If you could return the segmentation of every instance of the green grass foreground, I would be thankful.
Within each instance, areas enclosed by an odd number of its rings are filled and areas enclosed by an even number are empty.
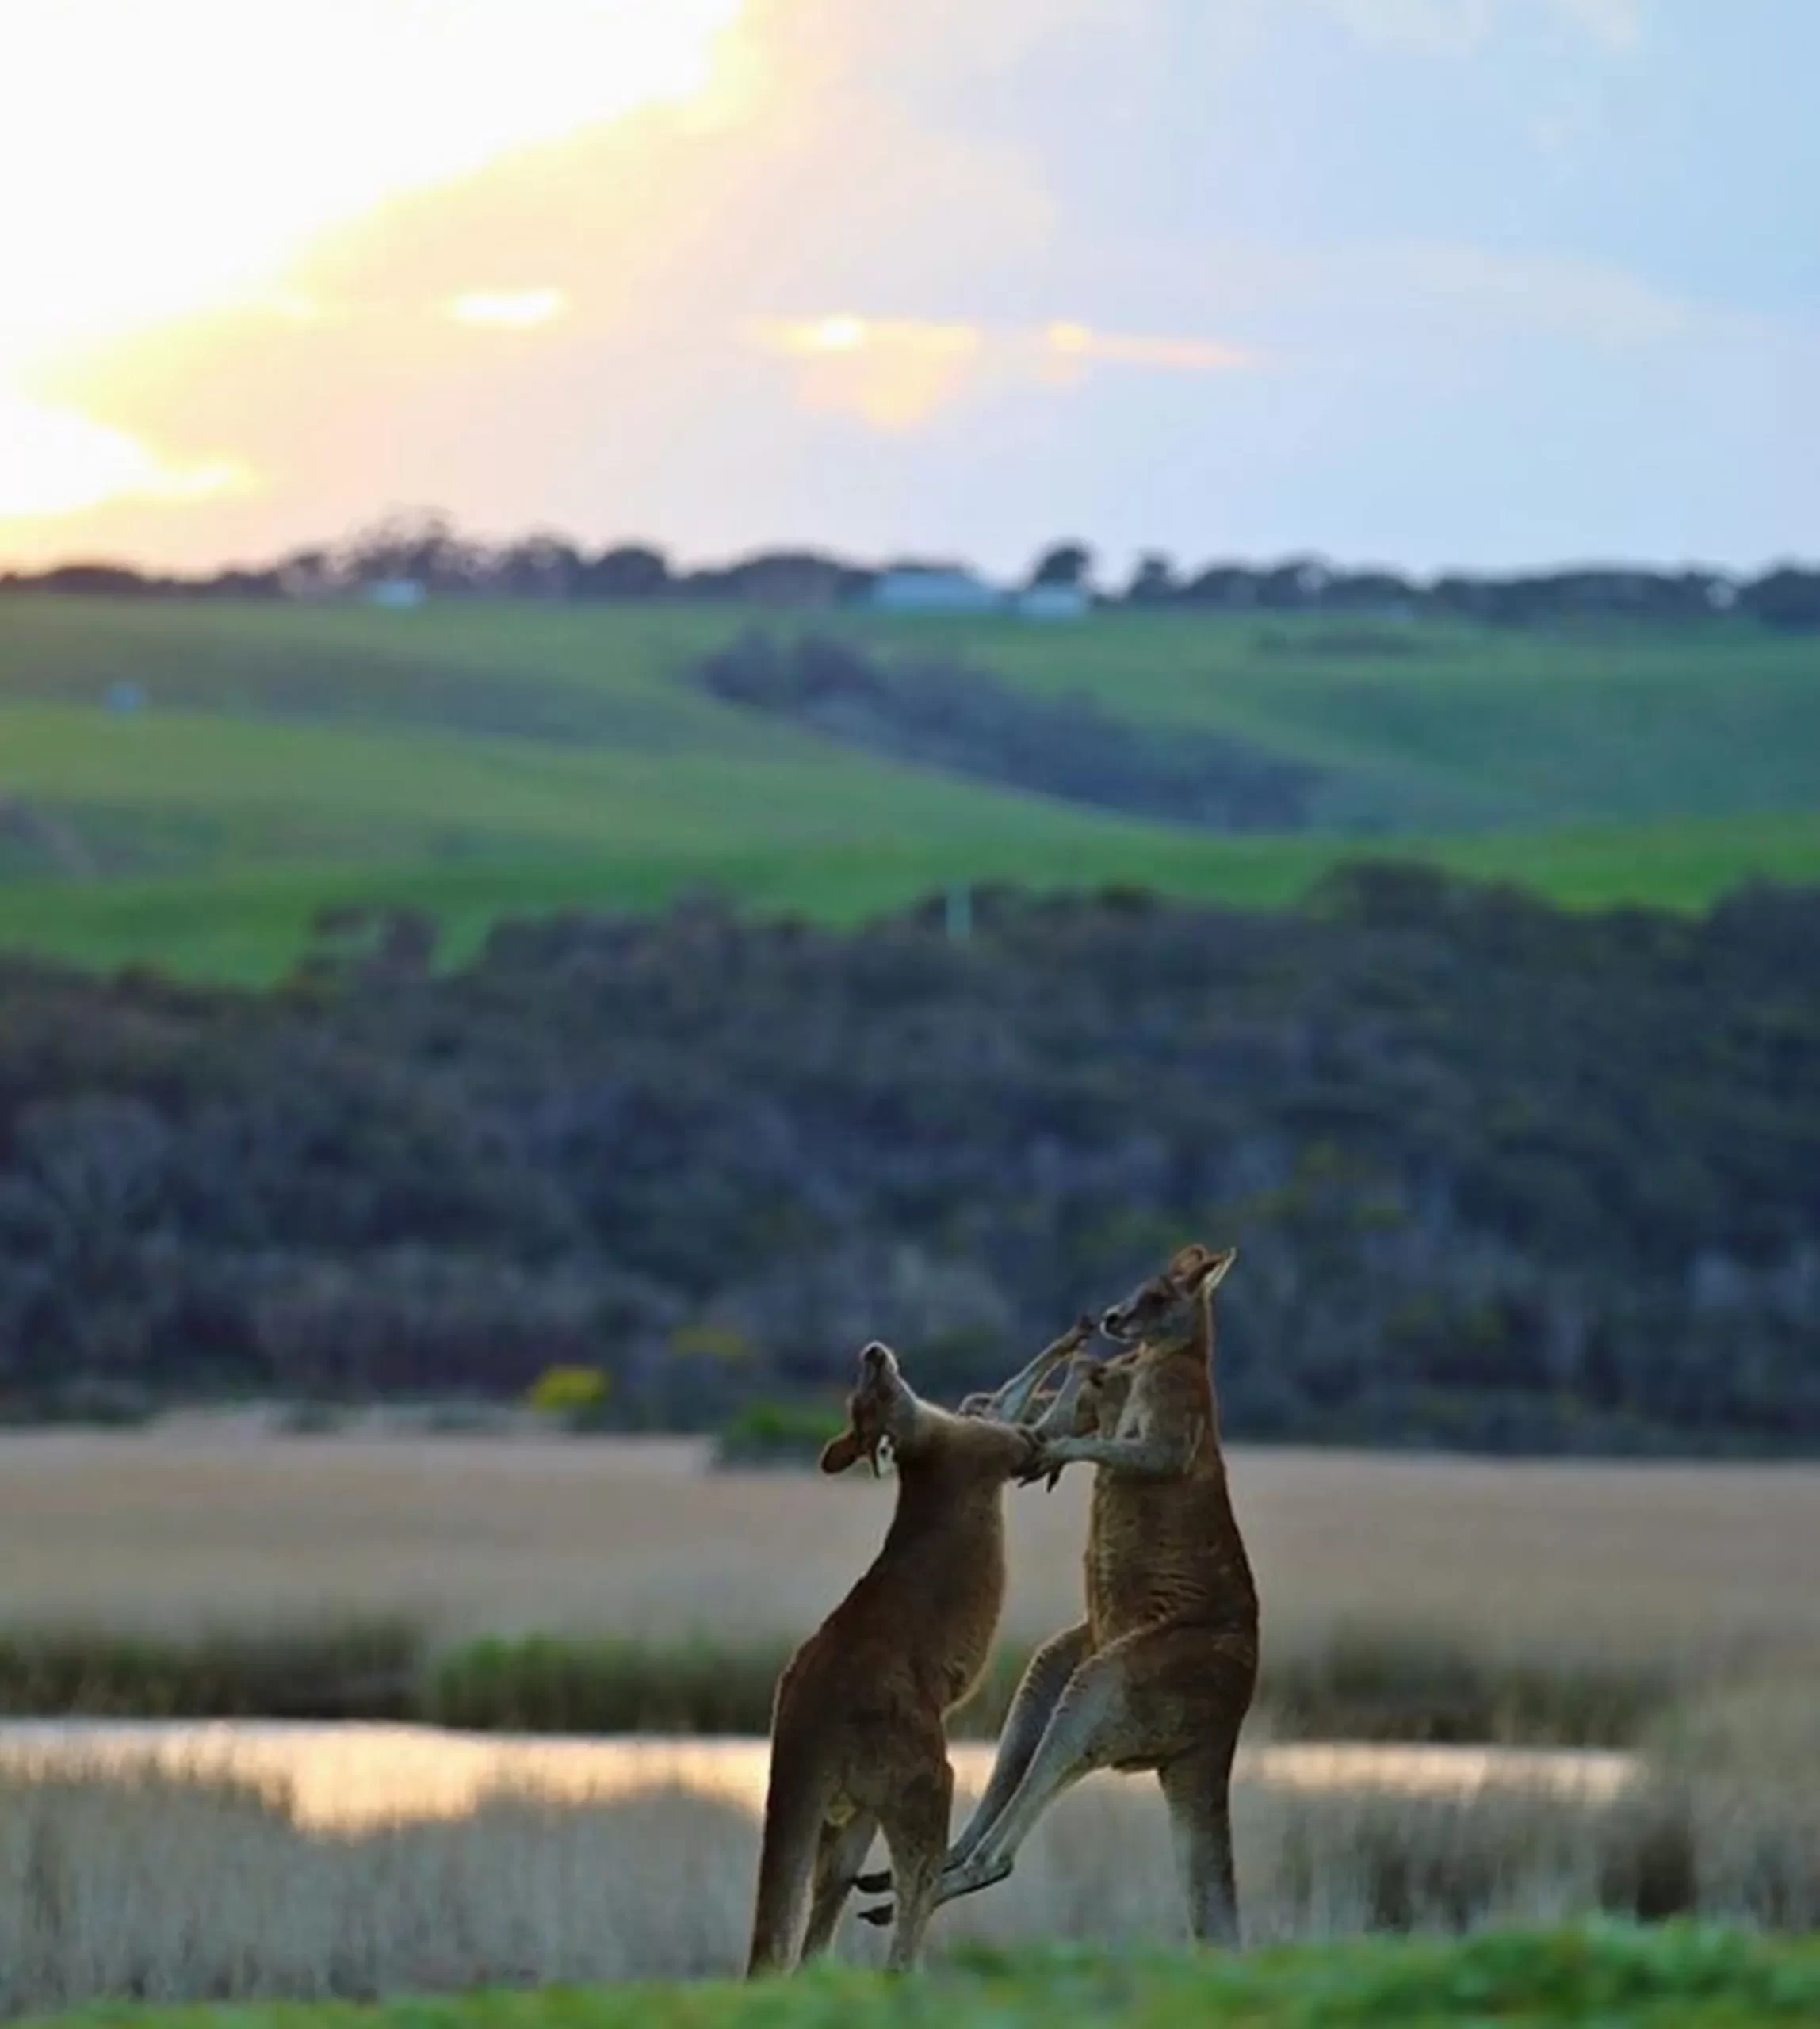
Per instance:
[[[1649,1928],[1593,1922],[1554,1930],[1491,1932],[1457,1941],[1386,1938],[1263,1951],[1239,1957],[1120,1956],[1066,1951],[1008,1957],[977,1953],[907,1981],[834,1966],[755,1987],[731,1982],[479,1993],[449,1999],[409,1998],[373,2006],[296,2004],[166,2009],[107,2004],[39,2023],[130,2024],[140,2029],[847,2029],[849,2025],[912,2029],[1048,2029],[1049,2025],[1116,2023],[1145,2029],[1202,2022],[1248,2025],[1247,2029],[1455,2023],[1637,2025],[1637,2029],[1730,2029],[1732,2025],[1820,2020],[1820,1939],[1768,1939],[1734,1930],[1677,1924]]]

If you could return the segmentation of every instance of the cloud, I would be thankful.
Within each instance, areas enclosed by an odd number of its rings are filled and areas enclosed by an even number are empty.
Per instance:
[[[1141,336],[1097,331],[1078,323],[1059,322],[1048,325],[1042,335],[1050,352],[1062,358],[1197,372],[1226,372],[1247,369],[1259,363],[1252,351],[1228,343],[1199,338]]]
[[[664,103],[509,155],[437,186],[401,193],[326,235],[263,293],[86,349],[66,348],[36,373],[33,392],[128,434],[182,447],[188,462],[235,456],[271,474],[312,520],[340,501],[355,462],[373,485],[371,443],[417,441],[436,469],[458,462],[458,447],[433,445],[438,430],[472,442],[489,413],[523,415],[549,399],[523,380],[522,348],[485,342],[497,334],[536,332],[535,371],[549,388],[596,376],[556,436],[572,462],[673,395],[686,422],[713,409],[728,355],[751,351],[748,328],[778,304],[866,302],[876,314],[855,356],[803,361],[799,390],[811,407],[861,415],[880,429],[905,428],[953,399],[967,363],[953,328],[992,309],[993,295],[1019,285],[1058,235],[1055,206],[1024,155],[993,137],[936,130],[863,74],[825,90],[828,48],[802,32],[827,13],[820,0],[756,0],[725,46],[728,97],[713,109]],[[1036,32],[1036,10],[1017,0],[1019,34]],[[873,21],[865,48],[878,55],[885,25]],[[952,304],[970,314],[927,316],[927,306]],[[419,495],[433,486],[427,473],[407,482]]]
[[[1628,52],[1642,40],[1643,0],[1320,0],[1326,12],[1367,44],[1402,48],[1423,55],[1459,57],[1474,52],[1497,29],[1522,20],[1530,25],[1546,18],[1565,25],[1615,53]]]
[[[754,44],[786,53],[792,71],[850,83],[860,76],[912,89],[932,82],[946,88],[961,80],[1008,68],[1041,48],[1108,29],[1122,38],[1131,33],[1133,13],[1154,10],[1149,0],[916,0],[916,5],[854,5],[854,0],[748,0],[744,25]]]
[[[1466,342],[1476,338],[1508,339],[1564,338],[1609,348],[1637,347],[1684,335],[1711,320],[1714,314],[1621,269],[1568,258],[1516,255],[1466,244],[1409,241],[1368,250],[1386,283],[1405,307],[1421,309],[1425,336]]]
[[[1492,29],[1495,15],[1495,0],[1324,0],[1328,12],[1361,40],[1371,44],[1401,47],[1427,55],[1461,55],[1476,48]]]
[[[1624,52],[1638,48],[1643,36],[1643,0],[1550,0],[1556,13],[1589,36],[1614,52]]]
[[[482,533],[551,524],[594,541],[635,533],[698,554],[754,542],[834,541],[864,554],[935,544],[999,560],[1027,550],[1053,525],[1087,527],[1103,545],[1303,545],[1423,554],[1645,541],[1677,515],[1715,552],[1813,514],[1809,345],[1718,300],[1772,258],[1794,277],[1761,170],[1715,113],[1710,201],[1767,224],[1722,263],[1674,215],[1667,128],[1604,133],[1631,110],[1611,70],[1657,17],[1630,0],[935,0],[908,7],[833,0],[749,0],[721,44],[726,93],[629,112],[393,197],[319,239],[255,296],[86,353],[63,343],[25,393],[104,432],[72,466],[152,486],[59,526],[58,548],[106,544],[162,562],[253,556],[333,534],[393,502],[436,502]],[[159,497],[155,487],[238,464],[261,476],[254,491]],[[1659,33],[1650,63],[1698,65]],[[1396,53],[1413,48],[1443,57],[1439,75]],[[1355,36],[1383,44],[1390,60],[1363,62]]]
[[[745,327],[747,337],[760,347],[801,362],[798,395],[809,407],[850,413],[881,430],[911,430],[954,401],[1016,384],[1072,387],[1092,365],[1107,364],[1177,372],[1227,372],[1254,365],[1253,355],[1236,346],[1201,338],[1144,336],[1101,332],[1079,322],[1057,321],[1046,326],[990,329],[967,322],[870,318],[840,313],[814,319],[755,319]]]
[[[15,78],[0,120],[0,269],[7,288],[0,367],[259,290],[318,233],[360,213],[391,191],[461,175],[518,147],[656,104],[679,106],[710,92],[723,41],[732,32],[741,0],[315,0],[308,10],[237,0],[61,0],[4,9],[9,74]]]
[[[200,465],[174,464],[137,438],[78,413],[0,393],[0,520],[68,515],[123,499],[168,502],[193,501],[245,490],[252,482],[245,469],[226,460]]]
[[[454,323],[488,329],[522,331],[549,324],[562,316],[567,306],[566,293],[559,288],[545,288],[517,291],[470,291],[455,296],[447,307],[447,315]]]
[[[809,320],[754,319],[746,328],[748,337],[759,346],[803,362],[797,381],[799,396],[808,407],[852,413],[877,429],[889,431],[912,428],[959,395],[985,343],[985,334],[972,323],[899,319],[874,319],[839,315]]]

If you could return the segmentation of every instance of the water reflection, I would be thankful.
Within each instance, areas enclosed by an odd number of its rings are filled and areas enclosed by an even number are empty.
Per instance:
[[[634,1737],[604,1740],[455,1733],[411,1725],[54,1721],[0,1723],[0,1767],[120,1773],[149,1767],[200,1775],[235,1777],[288,1798],[300,1825],[343,1830],[401,1820],[460,1817],[498,1789],[528,1790],[567,1802],[606,1798],[671,1783],[756,1810],[762,1808],[769,1751],[764,1739]],[[1615,1794],[1635,1774],[1633,1758],[1617,1752],[1447,1747],[1397,1747],[1340,1744],[1263,1744],[1240,1751],[1237,1776],[1267,1788],[1458,1794],[1495,1785],[1539,1789],[1600,1801]],[[953,1747],[959,1788],[982,1787],[992,1756],[990,1743],[965,1741]]]

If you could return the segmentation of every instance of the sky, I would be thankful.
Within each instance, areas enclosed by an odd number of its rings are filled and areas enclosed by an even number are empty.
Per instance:
[[[441,509],[469,533],[654,541],[685,563],[801,544],[866,560],[956,556],[1008,574],[1053,539],[1087,541],[1115,583],[1149,548],[1184,564],[1304,552],[1420,571],[1622,560],[1749,569],[1820,551],[1820,10],[1809,0],[0,0],[0,566],[102,556],[171,568],[264,560],[405,509]]]

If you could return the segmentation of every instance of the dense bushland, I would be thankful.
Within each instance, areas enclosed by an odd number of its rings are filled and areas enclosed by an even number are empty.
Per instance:
[[[694,678],[714,697],[903,760],[1092,806],[1223,831],[1290,831],[1311,823],[1317,771],[1225,736],[1181,727],[1147,727],[1118,718],[1092,697],[1037,697],[978,667],[929,655],[887,661],[849,642],[811,632],[780,641],[752,628],[700,661]]]
[[[1820,1434],[1820,894],[1749,891],[1696,920],[1633,910],[1583,917],[1417,869],[1380,865],[1337,876],[1300,911],[1275,916],[1164,904],[1138,892],[1045,900],[982,889],[968,938],[950,938],[938,904],[848,934],[686,907],[667,914],[503,924],[471,965],[439,976],[413,936],[325,964],[266,995],[180,988],[141,972],[104,981],[14,960],[0,969],[0,1391],[25,1411],[82,1386],[108,1400],[208,1387],[313,1394],[518,1390],[554,1362],[602,1366],[625,1422],[710,1424],[753,1396],[838,1387],[865,1336],[890,1337],[938,1395],[988,1379],[1084,1305],[1106,1300],[1189,1233],[1239,1242],[1244,1257],[1223,1297],[1222,1389],[1230,1430],[1242,1435],[1527,1449],[1810,1447]]]

